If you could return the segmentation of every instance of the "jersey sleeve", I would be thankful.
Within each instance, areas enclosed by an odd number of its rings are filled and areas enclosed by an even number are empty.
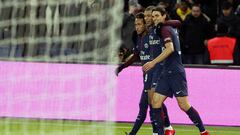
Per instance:
[[[169,20],[167,21],[162,25],[167,26],[171,26],[175,28],[180,28],[181,24],[182,23],[178,20]]]
[[[172,38],[171,34],[170,27],[166,26],[163,26],[161,30],[161,37],[163,38],[164,44],[169,43],[167,42],[172,42]]]

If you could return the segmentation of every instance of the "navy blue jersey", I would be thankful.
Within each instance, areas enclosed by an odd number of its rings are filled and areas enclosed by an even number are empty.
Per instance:
[[[161,30],[161,35],[164,41],[164,42],[168,42],[170,39],[173,43],[174,48],[174,52],[163,61],[163,72],[168,73],[174,73],[185,72],[184,67],[182,63],[181,56],[180,43],[178,35],[177,29],[173,29],[172,27],[168,26],[163,26],[163,28]]]
[[[138,36],[136,41],[136,45],[134,49],[134,52],[139,54],[140,60],[141,60],[141,64],[143,65],[151,60],[150,51],[149,41],[149,37],[147,33],[146,35],[142,37],[140,36]]]
[[[152,31],[142,37],[140,36],[136,37],[135,40],[136,45],[134,49],[134,53],[138,54],[141,61],[142,66],[143,65],[148,62],[154,59],[154,57],[155,57],[161,53],[161,49],[162,45],[159,44],[162,43],[163,43],[157,35]],[[160,66],[155,66],[154,68],[146,73],[144,71],[143,76],[144,90],[150,90],[151,88],[156,86],[160,69],[161,69]],[[153,54],[155,55],[153,58]],[[160,65],[159,63],[158,65]]]
[[[157,57],[162,53],[163,47],[163,40],[161,40],[161,38],[157,35],[156,30],[155,28],[151,28],[149,31],[149,42],[151,49],[151,60],[155,59]]]
[[[151,50],[151,60],[155,59],[157,57],[161,54],[163,49],[164,49],[164,43],[163,41],[156,32],[156,28],[154,27],[155,28],[151,28],[149,31],[149,42]],[[159,71],[160,69],[158,68],[161,68],[162,63],[158,63],[155,67],[156,69],[157,67]]]

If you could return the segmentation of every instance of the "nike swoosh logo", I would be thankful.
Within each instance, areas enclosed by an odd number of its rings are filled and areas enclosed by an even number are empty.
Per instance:
[[[176,91],[176,94],[180,94],[181,92],[182,91],[178,91],[177,93]]]

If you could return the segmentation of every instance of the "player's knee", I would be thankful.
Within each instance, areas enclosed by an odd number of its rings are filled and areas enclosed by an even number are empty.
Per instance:
[[[185,112],[189,109],[189,105],[188,104],[183,102],[179,102],[178,104],[181,110]]]
[[[183,104],[179,104],[180,109],[183,111],[185,111],[184,105]]]
[[[152,104],[152,101],[154,93],[154,89],[152,89],[148,91],[148,100],[149,104]]]
[[[153,96],[152,103],[152,107],[155,108],[160,108],[162,104],[161,103],[159,99],[154,97]]]
[[[185,112],[191,107],[187,99],[187,97],[177,97],[178,104],[181,110]]]

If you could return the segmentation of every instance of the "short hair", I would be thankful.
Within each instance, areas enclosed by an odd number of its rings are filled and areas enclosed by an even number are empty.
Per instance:
[[[164,8],[160,7],[157,7],[153,9],[152,12],[155,11],[157,11],[161,13],[161,15],[163,15],[167,14],[167,12]]]
[[[194,3],[194,5],[193,3],[191,7],[199,7],[201,10],[201,5],[198,3]]]
[[[137,13],[135,16],[135,19],[142,19],[144,24],[147,23],[145,21],[143,12],[139,12],[141,13]]]
[[[147,11],[151,11],[152,13],[152,10],[156,7],[154,6],[149,6],[144,10]]]
[[[227,10],[233,7],[231,3],[227,1],[224,1],[222,4],[222,10]]]

